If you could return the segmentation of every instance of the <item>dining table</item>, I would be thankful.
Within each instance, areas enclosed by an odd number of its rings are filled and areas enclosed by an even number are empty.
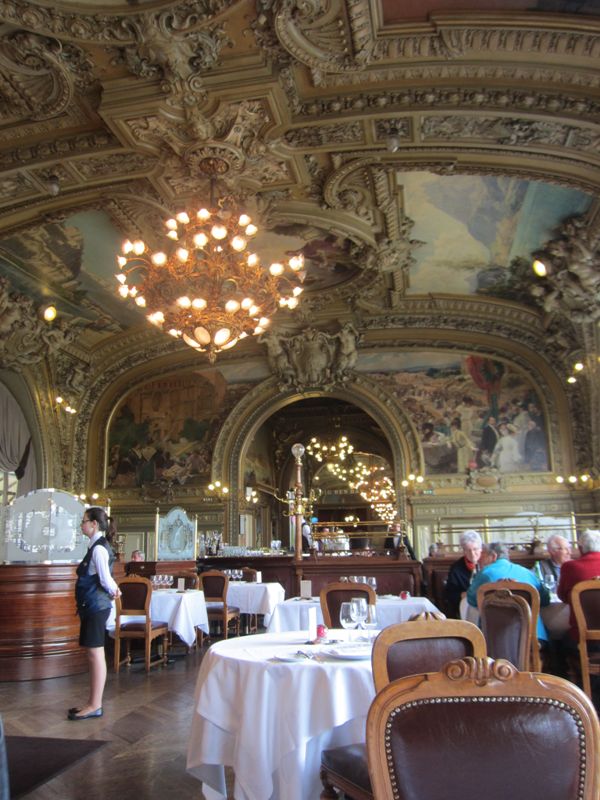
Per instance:
[[[150,610],[152,620],[159,621],[166,621],[169,630],[176,634],[189,648],[196,642],[196,628],[200,628],[205,634],[209,632],[208,616],[203,592],[195,589],[189,589],[182,591],[172,588],[152,590]],[[109,635],[114,630],[116,612],[114,602],[106,626]],[[127,621],[134,621],[143,620],[143,617],[127,616]]]
[[[317,645],[307,643],[308,630],[274,634],[266,633],[221,641],[210,647],[202,661],[197,679],[187,757],[187,771],[201,782],[205,800],[224,800],[227,796],[224,767],[230,766],[234,773],[233,796],[234,800],[316,800],[322,791],[319,776],[321,750],[364,741],[367,712],[375,694],[371,664],[372,641],[358,640],[356,631],[331,630],[329,640]]]
[[[309,609],[317,608],[317,624],[323,624],[323,618],[319,597],[305,598],[294,597],[278,604],[275,608],[267,626],[267,631],[271,633],[308,629],[309,625]],[[413,615],[425,612],[439,612],[439,610],[428,598],[411,596],[404,599],[395,595],[377,596],[376,606],[377,620],[377,627],[381,629],[392,624],[408,621]]]
[[[238,607],[243,614],[257,614],[264,615],[264,625],[268,625],[272,614],[277,605],[285,600],[285,588],[278,582],[251,582],[230,580],[227,593],[227,604]]]

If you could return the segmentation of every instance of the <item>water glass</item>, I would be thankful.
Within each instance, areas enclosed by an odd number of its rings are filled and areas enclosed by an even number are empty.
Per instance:
[[[376,605],[372,604],[368,605],[366,620],[365,618],[364,624],[365,628],[370,631],[374,631],[377,630],[378,626],[377,614]],[[373,634],[369,633],[369,638],[371,638]]]
[[[340,608],[340,623],[343,629],[354,629],[356,626],[356,621],[353,617],[351,611],[351,602],[342,602]]]
[[[367,617],[367,612],[368,608],[366,599],[362,597],[356,597],[351,599],[351,609],[350,611],[352,619],[356,622],[359,629],[364,629],[364,623]]]
[[[375,577],[368,577],[367,579],[367,583],[376,593],[377,589],[377,581]]]

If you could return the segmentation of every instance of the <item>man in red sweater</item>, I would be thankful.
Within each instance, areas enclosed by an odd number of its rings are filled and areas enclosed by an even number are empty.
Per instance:
[[[581,558],[568,561],[562,565],[557,593],[560,600],[569,604],[572,589],[579,582],[600,576],[600,530],[586,530],[581,536],[578,543],[581,554]],[[569,634],[572,640],[579,642],[579,636],[577,626],[572,607],[570,613],[570,627]]]

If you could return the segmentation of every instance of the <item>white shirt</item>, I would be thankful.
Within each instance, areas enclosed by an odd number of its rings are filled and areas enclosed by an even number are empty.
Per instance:
[[[108,551],[104,546],[94,548],[88,568],[88,574],[93,575],[97,574],[103,588],[112,596],[116,595],[118,591],[118,585],[114,580],[110,572]],[[88,545],[88,550],[105,534],[99,530],[94,536],[90,538]]]

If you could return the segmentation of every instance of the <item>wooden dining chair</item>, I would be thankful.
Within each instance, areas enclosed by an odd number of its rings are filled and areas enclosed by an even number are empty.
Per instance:
[[[199,575],[193,571],[183,571],[173,575],[171,584],[172,588],[177,588],[179,579],[184,579],[184,589],[199,589],[200,587]]]
[[[486,654],[486,644],[482,633],[474,624],[459,620],[447,620],[441,615],[426,613],[406,622],[389,626],[381,631],[374,643],[372,654],[372,665],[375,687],[378,692],[391,681],[412,674],[441,669],[448,661],[468,655],[483,659]],[[321,800],[332,800],[337,797],[336,788],[353,800],[372,800],[373,796],[368,770],[366,744],[360,743],[322,751],[320,776],[324,788],[320,796]]]
[[[507,587],[483,593],[479,610],[481,628],[486,641],[488,656],[495,659],[502,658],[508,660],[519,670],[528,670],[531,654],[532,622],[531,608],[524,597],[514,594]]]
[[[369,585],[365,583],[347,582],[331,582],[321,589],[320,596],[320,605],[325,625],[329,628],[340,628],[340,611],[342,602],[350,602],[352,598],[358,597],[365,598],[368,605],[375,605],[377,599],[375,590]]]
[[[592,703],[580,689],[566,680],[550,675],[519,671],[506,660],[469,658],[449,662],[441,671],[410,676],[390,683],[375,697],[368,714],[366,736],[370,776],[376,800],[442,800],[480,797],[486,800],[533,800],[596,800],[600,796],[599,763],[600,727]],[[471,755],[466,764],[465,754]]]
[[[540,598],[539,593],[535,587],[527,583],[514,581],[509,579],[500,580],[483,584],[478,588],[477,595],[477,602],[478,608],[480,608],[483,596],[488,592],[500,589],[508,589],[515,595],[523,597],[529,604],[531,611],[531,641],[529,666],[532,671],[537,672],[542,672],[540,649],[540,645],[537,633],[538,621],[540,613]]]
[[[575,585],[571,591],[570,604],[574,613],[579,633],[579,643],[578,647],[583,688],[588,697],[592,698],[591,682],[590,675],[600,675],[600,577],[589,580],[582,581]]]
[[[152,584],[149,579],[137,576],[130,576],[119,581],[118,585],[122,595],[116,598],[116,615],[114,635],[114,668],[117,673],[123,663],[131,664],[131,640],[144,640],[145,664],[146,671],[150,671],[151,667],[166,663],[168,646],[169,632],[167,622],[152,620],[151,611]],[[160,659],[151,662],[151,646],[153,641],[162,636],[162,655]],[[121,660],[120,647],[122,639],[126,644],[126,657]],[[143,621],[128,621],[121,618],[130,616],[144,617]]]
[[[220,624],[225,640],[228,636],[230,623],[234,622],[236,635],[240,635],[240,608],[227,604],[227,594],[229,583],[229,577],[223,572],[219,570],[208,570],[199,574],[200,588],[204,593],[209,623],[216,622]]]

